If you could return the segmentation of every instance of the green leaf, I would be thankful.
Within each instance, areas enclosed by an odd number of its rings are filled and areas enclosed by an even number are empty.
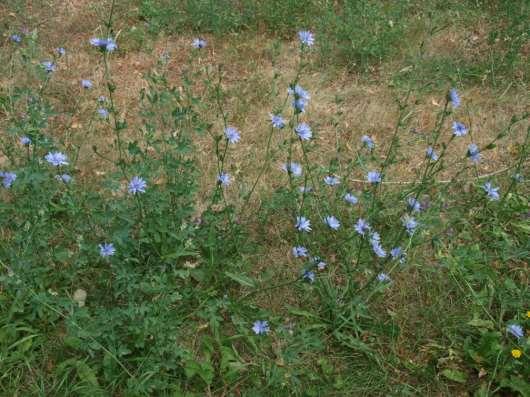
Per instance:
[[[332,375],[334,371],[334,368],[329,361],[325,358],[322,358],[318,360],[318,363],[321,368],[323,373],[328,376]]]
[[[530,396],[530,384],[522,379],[513,377],[512,377],[508,380],[505,379],[501,381],[501,387],[504,387],[520,393],[520,395],[525,397]]]
[[[333,334],[338,341],[342,344],[352,349],[352,350],[361,352],[372,358],[377,359],[376,356],[370,346],[358,339],[348,333],[341,332],[336,330]]]
[[[213,379],[214,375],[214,369],[212,365],[208,362],[200,362],[191,360],[186,362],[185,367],[185,373],[188,378],[192,378],[193,376],[197,375],[208,385],[210,385]]]
[[[57,262],[62,263],[64,263],[70,258],[71,254],[67,249],[60,249],[54,252],[54,258]]]
[[[314,314],[308,311],[302,310],[295,308],[289,308],[289,313],[293,314],[294,315],[308,318],[315,318],[318,317]]]
[[[183,248],[179,248],[179,249],[171,253],[166,254],[161,258],[165,261],[174,260],[183,257],[193,256],[194,258],[198,254],[194,251],[187,250]],[[158,237],[159,239],[160,241],[160,237]]]
[[[99,385],[96,374],[93,369],[84,362],[82,361],[77,361],[76,364],[78,375],[81,380],[86,382],[92,386],[97,387],[99,387]]]
[[[452,369],[446,369],[441,372],[441,374],[450,380],[460,383],[465,383],[467,380],[467,374],[461,371]]]
[[[77,337],[68,335],[69,336],[64,337],[63,342],[65,345],[66,346],[76,349],[80,348],[83,344],[83,340]]]
[[[18,350],[21,352],[25,352],[29,350],[31,347],[33,343],[32,339],[39,336],[39,334],[32,334],[34,335],[29,335],[24,337],[24,338],[18,340],[14,343],[8,347],[8,350],[11,350],[18,346]]]
[[[484,320],[480,319],[477,317],[475,317],[475,318],[467,323],[469,325],[474,327],[481,328],[493,329],[494,325],[492,321],[490,320]]]
[[[519,229],[523,232],[526,233],[530,233],[530,224],[526,223],[528,222],[523,222],[517,223],[516,222],[512,223],[514,227],[515,227]]]
[[[486,384],[482,384],[478,390],[473,394],[473,397],[488,397],[489,395],[488,388]]]
[[[256,285],[254,280],[249,277],[243,275],[239,275],[226,271],[225,270],[225,275],[231,279],[244,286],[254,288]]]

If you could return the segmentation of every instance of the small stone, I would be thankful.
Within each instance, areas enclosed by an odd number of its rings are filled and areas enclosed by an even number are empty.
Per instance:
[[[84,307],[87,296],[87,292],[85,290],[81,289],[77,289],[74,293],[73,298],[74,301],[78,303],[79,307]]]

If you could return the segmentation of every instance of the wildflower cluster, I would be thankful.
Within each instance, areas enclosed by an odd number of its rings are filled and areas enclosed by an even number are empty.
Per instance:
[[[222,68],[194,66],[193,59],[203,59],[216,44],[198,36],[186,44],[191,64],[183,70],[182,87],[172,87],[163,69],[147,77],[138,113],[141,123],[140,136],[121,119],[109,63],[118,46],[111,27],[106,38],[90,38],[90,53],[101,60],[105,74],[103,81],[76,76],[71,85],[80,96],[92,97],[90,115],[111,138],[87,151],[84,137],[71,140],[74,128],[65,125],[65,136],[50,130],[58,122],[43,100],[47,83],[53,83],[64,67],[66,48],[52,46],[52,60],[36,61],[41,87],[21,100],[15,95],[3,109],[14,121],[3,138],[7,162],[2,164],[0,197],[7,214],[0,221],[6,242],[0,251],[0,264],[15,268],[18,279],[1,274],[3,299],[12,304],[22,319],[19,333],[34,335],[42,324],[26,328],[24,311],[30,311],[28,318],[45,318],[42,312],[53,305],[60,308],[45,314],[52,325],[68,335],[69,354],[83,353],[82,359],[66,361],[61,372],[73,368],[97,386],[96,378],[118,370],[113,380],[142,394],[163,395],[177,383],[214,393],[238,384],[241,369],[251,370],[236,351],[241,347],[268,356],[262,346],[277,338],[295,345],[320,344],[311,332],[321,330],[343,348],[368,350],[368,339],[360,341],[366,322],[380,320],[369,312],[371,301],[400,288],[407,270],[422,271],[418,258],[432,254],[437,264],[429,271],[468,279],[449,292],[456,295],[483,282],[472,274],[475,265],[487,256],[468,248],[459,257],[447,248],[488,227],[495,211],[526,204],[515,192],[524,181],[524,155],[518,167],[512,167],[509,187],[496,175],[473,175],[471,193],[460,191],[461,175],[471,168],[476,173],[486,160],[489,146],[471,142],[475,129],[457,120],[464,102],[455,87],[450,90],[433,132],[421,138],[415,181],[395,181],[392,166],[400,161],[401,131],[411,113],[402,102],[393,136],[363,135],[354,142],[338,142],[327,163],[318,164],[318,142],[328,134],[328,124],[310,119],[314,99],[304,82],[305,61],[317,43],[313,32],[303,29],[294,38],[299,48],[300,60],[295,78],[281,86],[282,97],[261,116],[268,132],[267,146],[258,150],[265,158],[253,181],[251,171],[229,157],[248,139],[243,117],[234,117],[224,103]],[[480,347],[495,345],[496,353],[480,356],[472,346],[468,353],[482,363],[491,355],[501,364],[501,354],[520,364],[526,357],[528,327],[519,314],[507,322],[473,319],[467,326],[480,328]],[[265,311],[262,296],[292,287],[293,300],[318,302],[313,312],[290,307],[286,309],[311,324],[310,332],[291,318],[284,320]],[[198,173],[204,169],[193,154],[197,132],[210,137],[215,160],[199,195]],[[261,279],[251,267],[267,239],[280,247],[282,266],[270,266]],[[445,210],[460,200],[479,226],[450,240],[443,240],[462,224],[461,216]],[[251,198],[263,175],[277,177],[254,209]],[[446,160],[456,140],[461,146],[462,169],[451,174],[452,161]],[[509,229],[525,230],[522,216],[495,229],[491,234],[507,236]],[[27,36],[16,33],[8,36],[11,51],[22,51]],[[22,284],[37,292],[32,303],[16,307],[23,298]],[[206,347],[200,356],[188,339],[198,331]],[[79,172],[84,159],[95,166],[93,172]],[[286,364],[279,348],[274,361],[279,369]],[[205,117],[204,110],[213,96],[216,108]],[[281,268],[281,281],[272,283],[275,267]],[[192,78],[205,76],[198,91]],[[95,94],[100,87],[107,87],[106,95]],[[219,78],[212,78],[212,70],[219,70]],[[330,363],[319,363],[325,373]],[[515,237],[513,245],[524,251]],[[87,363],[98,366],[94,374]],[[170,56],[164,50],[165,67]]]

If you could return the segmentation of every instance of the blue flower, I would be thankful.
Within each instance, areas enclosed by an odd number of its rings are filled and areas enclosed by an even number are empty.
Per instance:
[[[377,275],[377,280],[380,282],[390,282],[391,280],[389,276],[385,273],[382,272]]]
[[[108,52],[112,52],[117,49],[117,45],[115,41],[113,39],[109,38],[108,40],[107,38],[106,51]]]
[[[365,233],[370,231],[371,229],[370,225],[362,218],[359,218],[357,222],[354,226],[355,231],[359,234],[363,236],[365,235]]]
[[[288,88],[288,93],[294,97],[292,104],[293,107],[297,113],[303,113],[307,104],[309,101],[310,97],[309,93],[300,86],[296,85]]]
[[[285,127],[286,123],[282,116],[281,115],[271,114],[270,115],[271,123],[273,127],[277,129],[281,129]]]
[[[412,217],[408,215],[405,215],[402,220],[403,225],[410,236],[412,236],[418,226],[418,222]]]
[[[47,73],[51,73],[55,71],[56,70],[56,66],[53,62],[49,61],[44,61],[40,63],[46,72]]]
[[[31,138],[30,138],[27,136],[22,136],[19,141],[21,142],[19,143],[25,146],[30,145],[32,143]]]
[[[481,155],[479,149],[477,145],[473,143],[471,143],[468,147],[467,155],[473,163],[478,163],[480,160]]]
[[[391,249],[390,254],[393,260],[399,260],[399,261],[402,265],[405,261],[406,257],[406,255],[400,247],[395,247]]]
[[[106,97],[102,95],[100,96],[99,96],[97,100],[99,103],[103,103],[107,101],[107,97]]]
[[[449,99],[451,103],[453,108],[455,109],[459,107],[461,103],[460,97],[456,89],[454,88],[452,88],[449,92]]]
[[[377,184],[381,182],[381,173],[377,171],[369,171],[366,178],[369,183],[373,184]]]
[[[468,130],[465,125],[459,122],[455,121],[454,121],[452,125],[453,133],[454,136],[461,137],[466,135],[468,131]]]
[[[327,265],[326,262],[325,262],[318,257],[313,257],[312,260],[313,264],[317,267],[318,271],[319,269],[320,271],[325,269]]]
[[[328,227],[329,227],[333,230],[337,230],[339,229],[341,225],[339,220],[334,216],[326,216],[324,220]]]
[[[373,242],[380,242],[381,239],[379,233],[374,231],[371,235],[370,238],[372,243]]]
[[[310,220],[302,216],[297,216],[296,219],[295,227],[298,231],[309,232],[312,230]]]
[[[371,150],[374,149],[375,145],[375,144],[372,138],[366,135],[363,135],[361,138],[361,142],[367,147]]]
[[[491,201],[495,201],[499,200],[500,196],[498,190],[499,192],[499,187],[493,187],[491,183],[490,182],[486,182],[482,187]]]
[[[105,119],[109,117],[109,111],[107,109],[103,108],[98,108],[97,111],[100,117]]]
[[[192,42],[192,47],[197,49],[201,49],[206,47],[207,43],[206,40],[205,40],[201,38],[195,38]]]
[[[311,192],[312,191],[312,187],[308,186],[300,186],[299,189],[300,192],[306,194]]]
[[[298,33],[298,37],[302,45],[304,45],[308,47],[312,47],[314,44],[314,36],[312,32],[308,31],[299,31]]]
[[[518,339],[520,339],[524,337],[524,331],[521,325],[517,324],[510,324],[512,325],[508,325],[506,329],[508,334],[509,333],[512,334],[514,336]]]
[[[294,99],[292,103],[293,107],[297,113],[301,113],[305,112],[305,108],[307,104],[307,101],[303,99],[299,98],[300,99]]]
[[[414,212],[419,212],[422,210],[421,203],[414,197],[408,197],[407,202],[408,207]]]
[[[302,141],[306,140],[310,140],[312,136],[312,132],[308,124],[304,123],[300,123],[295,127],[295,131],[296,133]]]
[[[268,333],[270,331],[269,326],[267,321],[263,320],[258,320],[256,321],[255,321],[252,328],[253,332],[257,335],[264,335]]]
[[[293,256],[297,258],[300,257],[307,257],[309,253],[307,249],[303,246],[296,246],[292,248],[292,252]]]
[[[383,258],[387,256],[386,252],[381,245],[380,239],[380,235],[376,232],[372,232],[370,239],[370,243],[374,252],[377,256]]]
[[[103,244],[99,244],[100,254],[101,257],[107,257],[112,256],[114,255],[116,251],[114,245],[111,243],[101,243]]]
[[[240,134],[238,130],[234,127],[230,126],[224,129],[224,133],[226,138],[228,142],[232,144],[236,143],[240,141]]]
[[[220,185],[224,187],[225,187],[229,186],[231,182],[231,175],[225,172],[221,172],[218,176],[217,180]]]
[[[71,182],[72,178],[69,174],[63,174],[61,175],[56,175],[56,177],[55,178],[59,181],[63,181],[61,182],[67,183]]]
[[[312,283],[315,281],[316,277],[315,273],[313,271],[309,270],[304,270],[302,274],[302,278],[310,283]]]
[[[90,44],[98,48],[103,51],[109,52],[113,52],[117,49],[117,45],[114,39],[110,38],[105,39],[99,38],[93,38],[91,39],[90,40]]]
[[[145,190],[147,186],[147,184],[145,180],[138,176],[134,176],[129,183],[128,188],[129,194],[145,193]]]
[[[353,205],[357,204],[358,202],[358,198],[352,194],[350,193],[346,193],[344,196],[344,200],[349,203]]]
[[[86,89],[91,89],[93,86],[93,84],[91,80],[86,79],[82,79],[81,82],[81,86]]]
[[[12,34],[10,37],[10,39],[12,42],[19,43],[22,41],[22,37],[18,34]]]
[[[396,259],[400,257],[402,254],[402,249],[399,247],[395,247],[390,250],[390,254],[392,258],[392,259]]]
[[[426,150],[426,157],[432,160],[433,161],[437,161],[439,157],[437,153],[436,153],[432,147],[428,147]]]
[[[11,172],[0,172],[0,177],[4,178],[3,179],[2,184],[8,190],[16,179],[17,175],[15,173]]]
[[[339,184],[340,184],[340,179],[338,176],[332,175],[328,175],[324,177],[324,181],[326,185],[331,186],[335,186]]]
[[[285,163],[283,164],[281,169],[286,172],[296,177],[298,177],[302,175],[302,167],[299,163],[295,162],[291,162],[289,163]]]
[[[57,54],[60,56],[64,56],[66,52],[65,48],[61,47],[59,47],[55,49]]]
[[[45,156],[45,160],[49,163],[56,167],[64,165],[68,165],[67,159],[68,160],[66,155],[60,152],[50,152]]]
[[[310,98],[310,94],[298,84],[297,83],[294,87],[290,87],[288,88],[288,92],[289,94],[294,96],[295,98],[296,99],[301,98],[299,99],[309,100]]]
[[[167,64],[170,59],[170,55],[167,51],[163,51],[160,55],[160,62],[164,64]]]

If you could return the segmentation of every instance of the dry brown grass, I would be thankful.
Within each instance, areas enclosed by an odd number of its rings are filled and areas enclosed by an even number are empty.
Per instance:
[[[209,39],[209,47],[201,61],[203,65],[223,64],[223,89],[227,94],[226,108],[230,123],[242,130],[242,142],[230,155],[233,172],[244,178],[247,185],[253,179],[263,158],[268,129],[268,113],[282,101],[284,93],[295,72],[296,62],[294,43],[283,43],[275,67],[271,65],[271,39],[260,35],[249,34],[232,36],[224,40]],[[366,133],[373,136],[383,152],[394,127],[397,113],[394,98],[400,94],[387,85],[384,76],[377,82],[369,83],[349,73],[328,72],[309,68],[309,73],[302,76],[301,84],[312,93],[311,107],[304,118],[310,122],[316,133],[318,146],[311,154],[313,161],[325,165],[334,154],[337,135],[347,150],[342,156],[346,161],[358,146],[360,136]],[[92,111],[94,95],[104,93],[104,87],[97,84],[103,80],[103,70],[88,43],[88,39],[104,29],[94,21],[101,21],[103,16],[93,2],[83,0],[50,2],[50,6],[32,14],[39,22],[39,34],[50,52],[59,45],[68,48],[68,55],[60,64],[60,68],[49,89],[67,110],[72,110],[72,105],[78,97],[80,113],[76,118],[76,126],[82,131],[81,120],[88,119],[86,112]],[[112,75],[117,87],[116,104],[121,116],[129,122],[131,135],[135,133],[138,123],[138,98],[141,89],[147,86],[144,76],[152,69],[163,50],[172,56],[167,70],[171,82],[178,86],[189,52],[190,37],[161,37],[151,44],[148,50],[121,52],[112,58]],[[481,145],[492,138],[508,121],[511,115],[528,110],[528,98],[524,90],[510,90],[502,95],[488,87],[473,87],[462,91],[464,108],[458,117],[472,127],[474,140]],[[419,135],[403,133],[403,147],[412,147],[405,151],[406,161],[390,176],[405,180],[414,176],[412,172],[421,160],[424,143],[420,136],[433,128],[435,112],[442,106],[443,92],[416,97],[417,104],[408,120],[408,125],[420,131]],[[447,32],[429,42],[426,53],[447,54],[462,50],[468,41],[466,37],[483,37],[486,27],[476,27],[473,31]],[[516,139],[487,154],[479,167],[479,172],[491,172],[507,160]],[[210,181],[216,172],[210,159],[212,151],[209,137],[198,138],[201,167]],[[275,72],[283,76],[278,80],[279,97],[264,96],[262,89],[270,88],[270,80]],[[79,78],[91,78],[97,83],[91,95],[80,96]],[[262,188],[274,184],[279,174],[277,162],[263,179]],[[222,128],[213,102],[207,115],[218,129]],[[454,153],[462,153],[469,142],[465,139],[459,141]],[[127,19],[117,18],[118,35],[126,26]],[[98,126],[97,139],[109,134]],[[361,179],[363,174],[359,173],[353,176]],[[64,104],[63,98],[73,99]]]
[[[242,132],[242,142],[229,152],[228,168],[237,181],[227,192],[234,197],[239,196],[239,189],[248,190],[264,161],[269,112],[281,103],[296,70],[295,43],[282,43],[272,65],[272,39],[251,33],[231,36],[224,39],[209,38],[209,45],[200,58],[198,67],[223,63],[223,89],[227,95],[225,107],[230,122]],[[107,166],[89,150],[92,144],[102,146],[113,141],[111,127],[100,121],[89,122],[95,112],[95,97],[106,93],[103,84],[103,67],[88,44],[89,39],[104,30],[98,22],[104,19],[96,3],[86,0],[57,0],[34,11],[25,23],[38,28],[39,36],[50,54],[58,45],[67,48],[67,56],[59,61],[60,66],[48,89],[58,108],[66,113],[79,108],[72,120],[63,115],[52,122],[52,131],[69,144],[82,141],[86,150],[78,165],[80,175],[100,175]],[[325,166],[336,154],[337,138],[344,147],[340,160],[345,162],[353,157],[362,134],[372,135],[378,146],[377,152],[382,154],[388,145],[397,117],[395,98],[403,94],[387,84],[387,76],[381,75],[377,81],[370,82],[353,74],[335,70],[319,70],[311,65],[299,83],[312,94],[311,104],[303,119],[310,123],[316,135],[316,145],[310,154],[311,161]],[[172,56],[167,67],[169,81],[178,87],[182,84],[181,77],[189,55],[191,37],[187,36],[158,37],[144,49],[136,51],[120,51],[111,59],[112,79],[117,84],[116,105],[122,118],[129,122],[128,135],[133,138],[139,131],[139,93],[147,84],[144,76],[152,69],[163,52]],[[504,92],[480,86],[463,89],[461,93],[464,105],[457,117],[471,127],[474,141],[480,145],[489,141],[507,124],[512,115],[528,110],[528,97],[525,89],[513,87]],[[425,136],[434,126],[436,112],[443,106],[443,91],[411,98],[416,101],[402,133],[403,160],[400,165],[389,170],[388,180],[411,180],[424,156]],[[280,227],[271,226],[268,232],[268,254],[256,266],[257,271],[274,265],[278,280],[293,274],[294,264],[288,261]],[[478,48],[486,28],[477,27],[478,31],[454,32],[432,39],[426,50],[428,54],[463,52],[462,46],[472,45]],[[479,174],[493,172],[509,162],[526,126],[522,125],[496,149],[486,153],[478,168]],[[217,171],[213,156],[213,142],[209,135],[196,137],[198,163],[203,175],[201,183],[204,196],[211,187]],[[280,184],[280,162],[285,161],[283,154],[274,157],[253,198],[253,207],[260,206],[259,197],[265,195]],[[223,130],[218,110],[211,98],[204,116],[213,123],[215,134]],[[449,162],[459,162],[470,141],[467,137],[458,141],[449,158]],[[294,298],[272,292],[264,300],[274,307],[281,307]],[[91,93],[83,93],[79,85],[80,78],[91,78],[96,84]],[[128,18],[116,18],[118,38],[127,28]],[[270,95],[270,83],[275,72],[279,74],[277,96]],[[274,133],[273,148],[278,147],[290,131]],[[352,178],[364,179],[363,170],[355,170]],[[448,121],[445,134],[450,134],[450,125]],[[121,48],[127,48],[127,43],[118,42]],[[64,129],[65,124],[71,124],[69,132]],[[11,83],[4,78],[2,87]],[[413,134],[408,131],[413,128],[420,132]]]

